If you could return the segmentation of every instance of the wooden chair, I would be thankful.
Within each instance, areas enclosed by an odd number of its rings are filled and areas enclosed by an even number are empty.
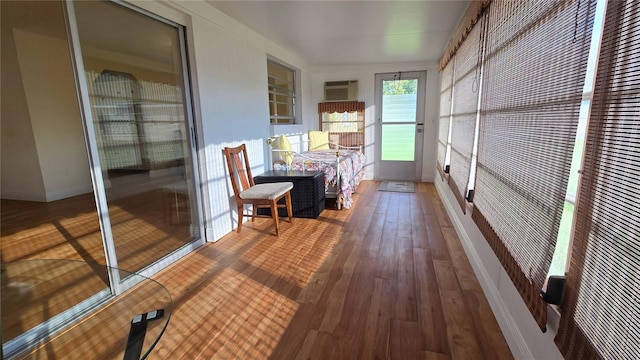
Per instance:
[[[281,182],[275,183],[255,184],[252,176],[245,144],[235,147],[225,147],[224,151],[234,192],[238,210],[238,220],[237,233],[241,232],[243,217],[250,216],[253,222],[258,208],[270,208],[272,217],[275,225],[275,233],[279,237],[279,219],[278,208],[286,207],[290,224],[292,221],[292,210],[290,190],[294,187],[292,182]],[[252,214],[244,214],[244,204],[249,204],[253,205]],[[278,204],[278,200],[285,198],[285,204]]]

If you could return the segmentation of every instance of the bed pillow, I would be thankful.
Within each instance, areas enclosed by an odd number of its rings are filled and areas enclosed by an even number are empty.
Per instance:
[[[283,135],[281,135],[278,141],[280,150],[286,150],[286,152],[279,152],[281,158],[289,167],[293,161],[293,157],[292,148],[289,140],[287,136]]]
[[[283,135],[279,135],[271,144],[272,150],[292,150],[290,142],[287,136]],[[287,165],[290,165],[293,159],[293,154],[290,152],[276,151],[272,151],[272,158],[275,163],[281,161],[287,163]]]
[[[329,144],[329,131],[309,131],[308,135],[309,139],[309,150],[311,151],[322,150],[326,150],[330,149]]]
[[[275,162],[282,161],[281,152],[272,150],[280,150],[280,138],[278,137],[279,138],[274,138],[272,142],[270,144],[271,149],[272,149],[271,153],[272,157],[272,161]]]

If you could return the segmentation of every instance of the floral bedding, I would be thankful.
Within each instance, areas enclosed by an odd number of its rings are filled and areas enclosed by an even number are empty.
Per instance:
[[[325,175],[325,188],[333,187],[337,184],[336,173],[336,151],[339,153],[340,179],[340,188],[336,188],[336,196],[342,200],[342,206],[349,208],[352,204],[352,195],[355,191],[359,183],[362,179],[365,157],[363,153],[359,151],[348,150],[317,150],[315,151],[310,151],[299,154],[294,154],[294,159],[289,169],[284,162],[276,162],[273,167],[274,170],[287,170],[287,169],[299,171],[307,170],[314,171],[323,171]]]

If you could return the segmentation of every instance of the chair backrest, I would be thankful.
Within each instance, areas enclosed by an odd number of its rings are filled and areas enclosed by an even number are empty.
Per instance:
[[[225,147],[224,151],[235,196],[254,185],[254,181],[252,176],[247,154],[246,145],[244,144],[232,148],[228,147]]]

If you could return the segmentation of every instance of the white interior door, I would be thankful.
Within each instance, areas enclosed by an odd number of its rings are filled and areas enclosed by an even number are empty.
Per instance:
[[[418,71],[414,72],[403,72],[376,74],[376,113],[375,180],[400,180],[413,181],[420,180],[422,169],[422,153],[424,133],[425,104],[425,89],[426,71]]]

